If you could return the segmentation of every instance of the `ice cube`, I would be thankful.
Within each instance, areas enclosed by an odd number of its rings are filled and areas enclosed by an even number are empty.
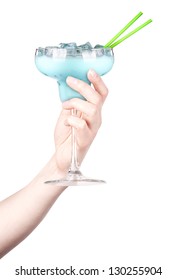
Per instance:
[[[83,50],[82,53],[82,57],[85,59],[96,58],[96,52],[93,50]]]
[[[36,56],[40,56],[45,55],[45,49],[40,47],[37,49],[36,50]]]
[[[45,52],[46,56],[48,56],[58,58],[64,58],[66,55],[66,49],[61,49],[56,46],[54,47],[47,47],[45,48]]]
[[[76,56],[77,54],[77,46],[75,42],[70,42],[72,43],[60,43],[58,46],[59,49],[62,50],[60,49],[64,50],[63,49],[67,52],[67,56]]]
[[[56,47],[47,46],[45,49],[45,55],[48,56],[52,56],[53,54],[53,48],[58,48]]]
[[[65,58],[67,54],[67,50],[65,49],[54,48],[53,51],[53,58]]]
[[[83,50],[91,50],[92,48],[92,44],[91,46],[90,42],[86,42],[88,43],[83,44],[77,47],[80,48]]]
[[[87,43],[78,46],[78,47],[80,50],[82,54],[83,58],[90,58],[92,54],[92,44],[91,46],[90,42],[85,42]]]
[[[96,54],[98,57],[104,55],[105,51],[105,50],[103,45],[98,44],[93,48],[96,50]]]
[[[103,48],[104,48],[104,46],[99,44],[98,44],[96,45],[95,45],[94,49]]]
[[[57,46],[60,48],[69,49],[76,49],[77,46],[75,42],[70,42],[72,43],[61,43]]]

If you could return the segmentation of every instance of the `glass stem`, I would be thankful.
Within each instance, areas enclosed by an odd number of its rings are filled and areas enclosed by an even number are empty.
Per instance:
[[[70,170],[70,172],[74,172],[79,171],[79,166],[77,156],[77,149],[76,140],[75,129],[74,127],[70,128],[72,129],[71,133],[72,141],[71,158],[71,164],[69,172]],[[76,109],[72,109],[71,112],[72,116],[75,116],[77,114],[77,110]]]

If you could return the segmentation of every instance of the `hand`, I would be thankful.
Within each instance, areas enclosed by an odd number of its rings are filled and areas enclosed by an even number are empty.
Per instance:
[[[55,131],[55,139],[56,153],[55,153],[57,165],[60,171],[66,172],[70,166],[71,158],[71,127],[74,127],[76,130],[77,152],[79,165],[81,163],[84,157],[96,135],[101,124],[101,112],[102,106],[108,94],[108,90],[106,86],[100,76],[91,69],[88,73],[88,80],[92,83],[93,87],[82,81],[71,77],[67,77],[67,84],[72,88],[81,94],[87,101],[77,98],[71,99],[63,103],[63,108],[57,123]],[[77,116],[72,116],[70,112],[71,109],[77,109]]]
[[[97,132],[101,124],[101,109],[108,93],[107,89],[101,78],[97,74],[89,70],[88,77],[94,88],[80,80],[76,80],[70,77],[67,80],[68,85],[84,96],[87,101],[84,101],[80,99],[72,99],[64,103],[63,104],[63,108],[56,126],[55,135],[55,140],[56,150],[55,154],[37,176],[33,180],[31,183],[13,195],[1,202],[0,205],[0,258],[13,248],[34,230],[34,229],[41,221],[59,196],[66,188],[66,186],[61,187],[44,184],[45,180],[56,179],[58,175],[61,176],[67,171],[70,165],[71,145],[71,127],[76,128],[76,133],[78,153],[79,162],[81,163]],[[70,110],[74,108],[78,112],[77,116],[70,116]]]

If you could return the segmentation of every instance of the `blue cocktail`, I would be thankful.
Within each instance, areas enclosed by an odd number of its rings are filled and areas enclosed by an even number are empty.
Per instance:
[[[75,42],[70,44],[60,44],[59,46],[55,47],[37,48],[35,56],[35,60],[36,66],[40,72],[49,77],[56,79],[59,87],[59,92],[61,101],[63,102],[72,98],[78,98],[85,99],[80,94],[69,87],[66,83],[66,79],[69,75],[79,79],[84,81],[89,84],[91,84],[87,77],[87,73],[90,69],[94,69],[99,75],[103,75],[110,71],[113,65],[114,61],[114,57],[112,48],[106,48],[99,46],[92,48],[89,43],[81,46],[76,46]],[[105,183],[101,180],[89,179],[85,178],[81,173],[77,162],[76,147],[74,128],[72,128],[72,137],[73,137],[71,166],[68,173],[66,177],[62,179],[53,181],[47,181],[47,183],[53,183],[59,185],[80,185],[100,183]],[[74,114],[74,110],[72,110],[72,114]]]
[[[71,76],[80,79],[90,84],[89,80],[87,78],[87,73],[90,68],[94,69],[99,75],[103,75],[110,71],[113,65],[114,59],[112,52],[112,49],[99,48],[87,49],[82,49],[81,47],[73,48],[45,47],[47,48],[39,48],[37,49],[35,62],[37,67],[40,72],[48,76],[56,79],[58,83],[59,87],[60,98],[62,102],[72,98],[83,98],[82,96],[72,89],[66,84],[66,77]]]

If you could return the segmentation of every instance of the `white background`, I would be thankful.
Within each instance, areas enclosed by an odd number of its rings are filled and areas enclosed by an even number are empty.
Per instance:
[[[135,27],[152,17],[153,23],[114,49],[116,61],[112,71],[105,76],[104,80],[110,91],[109,96],[103,111],[103,124],[97,137],[88,154],[82,167],[85,174],[104,179],[109,183],[105,186],[91,187],[73,187],[64,192],[55,204],[45,219],[29,237],[0,261],[0,279],[25,279],[24,276],[15,276],[14,270],[21,265],[27,269],[37,265],[41,268],[63,267],[92,268],[107,269],[111,266],[162,266],[163,276],[138,277],[142,279],[174,279],[176,243],[175,219],[176,209],[175,198],[176,176],[176,135],[175,130],[176,122],[175,49],[175,16],[174,1],[162,1],[156,0],[134,1],[97,1],[93,0],[85,1],[78,0],[72,1],[40,0],[36,1],[8,0],[1,3],[0,16],[1,43],[0,50],[0,199],[4,199],[27,184],[46,163],[54,151],[53,132],[61,107],[59,100],[57,85],[54,81],[43,76],[35,69],[34,58],[35,49],[39,46],[53,45],[63,42],[75,41],[79,44],[90,41],[93,45],[97,43],[104,44],[141,10],[145,13],[137,22]],[[95,279],[135,279],[131,276],[125,277],[110,276],[105,275],[93,278]],[[58,279],[58,277],[41,277],[34,279]],[[94,279],[81,276],[75,279]],[[60,279],[72,279],[67,276]],[[26,276],[29,280],[35,277]]]

